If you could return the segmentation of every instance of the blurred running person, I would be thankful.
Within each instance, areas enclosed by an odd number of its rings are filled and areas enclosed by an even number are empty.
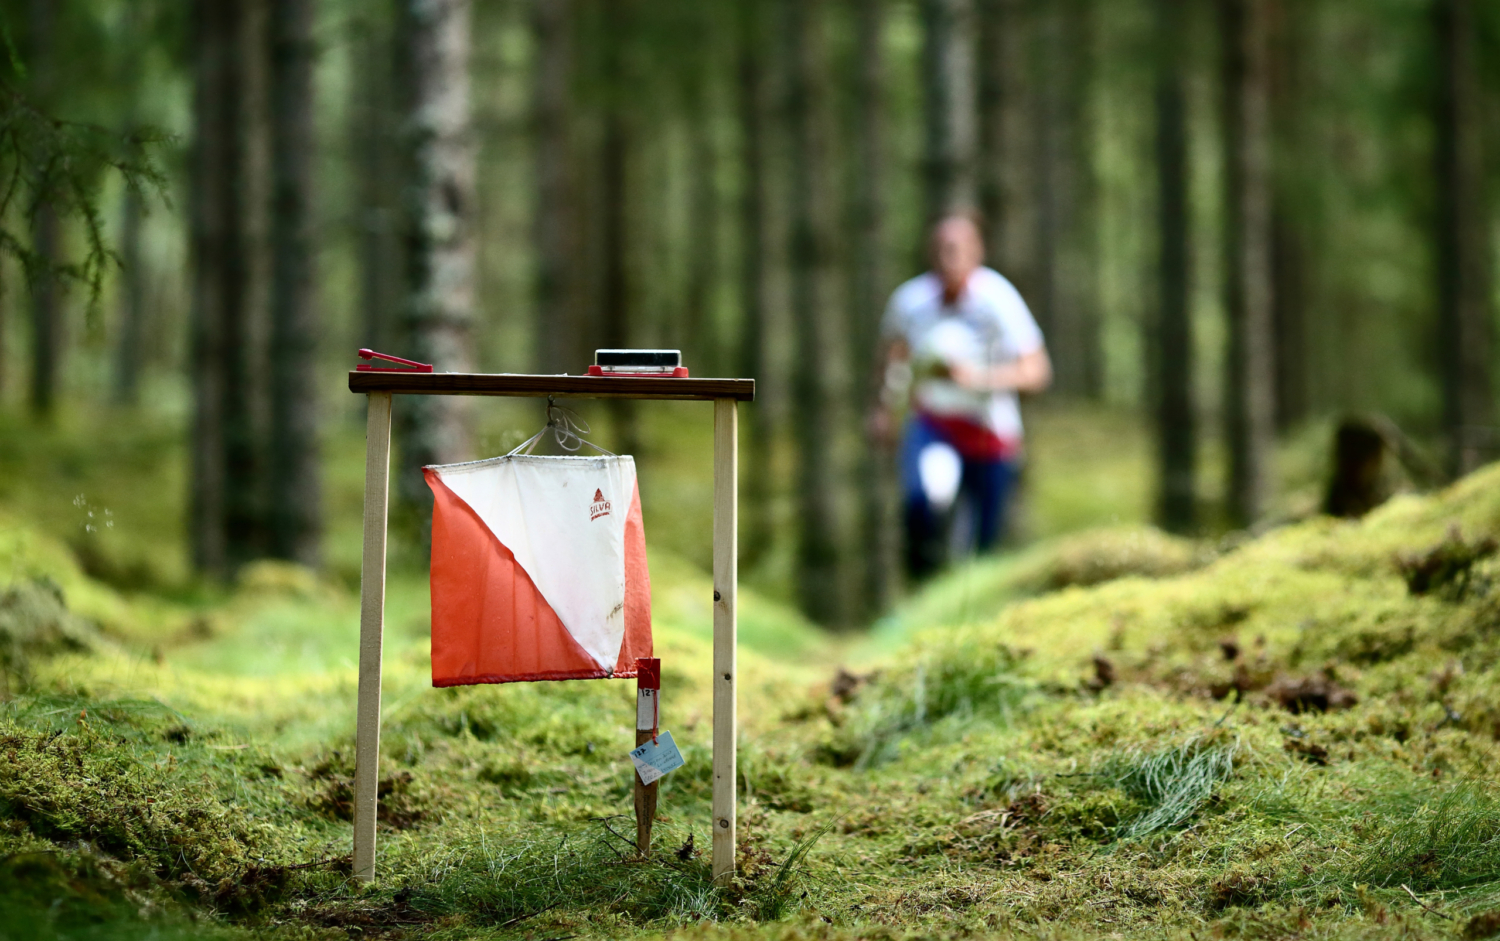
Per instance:
[[[899,451],[908,572],[919,579],[936,571],[950,553],[991,550],[1004,535],[1007,505],[1022,458],[1022,426],[1017,393],[1043,392],[1051,383],[1052,369],[1040,329],[1016,288],[1001,273],[983,265],[984,248],[979,226],[969,217],[954,215],[938,221],[931,236],[932,270],[902,284],[891,296],[882,323],[883,388],[873,422],[877,438],[890,439],[900,398],[909,396],[909,411]]]

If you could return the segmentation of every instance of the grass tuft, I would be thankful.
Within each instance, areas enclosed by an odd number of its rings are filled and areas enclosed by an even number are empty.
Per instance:
[[[1500,888],[1500,789],[1490,782],[1468,779],[1444,790],[1409,814],[1399,814],[1392,825],[1366,846],[1354,871],[1355,880],[1388,889],[1406,885],[1417,891],[1450,890],[1472,890],[1484,887]]]
[[[1117,835],[1126,839],[1142,837],[1161,831],[1182,826],[1212,798],[1216,788],[1233,774],[1237,744],[1208,736],[1192,738],[1179,745],[1156,751],[1133,750],[1117,754],[1105,761],[1096,774],[1099,778],[1145,804],[1148,809],[1121,825]]]

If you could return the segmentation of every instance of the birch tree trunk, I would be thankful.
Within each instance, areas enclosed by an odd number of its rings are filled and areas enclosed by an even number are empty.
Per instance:
[[[1475,4],[1470,0],[1437,0],[1434,10],[1439,72],[1434,108],[1436,200],[1436,268],[1445,423],[1449,441],[1449,471],[1456,476],[1468,473],[1495,455],[1495,440],[1492,378],[1491,280],[1486,183],[1475,44]]]
[[[313,241],[311,237],[312,166],[314,143],[312,88],[312,0],[270,0],[271,73],[272,281],[271,288],[269,484],[268,526],[271,555],[309,565],[320,563],[321,495],[318,454],[318,421],[316,344],[318,327],[313,295]]]
[[[469,371],[473,366],[475,160],[469,109],[470,0],[400,0],[396,33],[398,86],[404,93],[401,128],[403,167],[401,235],[405,275],[401,319],[407,347],[401,354],[433,365],[436,371]],[[402,449],[399,491],[406,505],[425,521],[432,499],[419,469],[424,465],[465,460],[472,454],[470,412],[464,396],[413,396],[403,400],[399,411]]]
[[[926,141],[926,199],[929,218],[934,219],[946,213],[978,209],[975,169],[976,126],[974,20],[973,0],[922,0],[921,11],[924,31],[923,70]]]
[[[1275,437],[1274,309],[1272,296],[1268,22],[1265,0],[1219,0],[1223,78],[1225,250],[1227,332],[1225,405],[1230,464],[1227,507],[1234,525],[1249,526],[1263,515],[1271,495]]]
[[[1175,532],[1189,531],[1196,522],[1196,421],[1193,388],[1193,337],[1188,305],[1188,278],[1187,159],[1184,82],[1185,37],[1183,20],[1188,10],[1187,0],[1155,0],[1157,55],[1156,100],[1156,155],[1158,178],[1158,305],[1145,345],[1155,418],[1158,458],[1157,511],[1162,527]]]
[[[536,257],[535,360],[542,373],[580,372],[588,363],[578,358],[587,352],[578,340],[579,326],[575,308],[576,294],[571,288],[577,246],[573,224],[572,159],[569,128],[570,92],[573,63],[573,0],[531,0],[532,30],[536,48],[533,76],[532,116],[535,154],[534,173],[536,201],[532,226]]]

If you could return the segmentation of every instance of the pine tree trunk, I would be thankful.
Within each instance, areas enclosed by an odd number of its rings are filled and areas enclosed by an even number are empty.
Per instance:
[[[11,293],[7,292],[9,273],[4,262],[0,260],[0,404],[4,403],[9,382],[9,347],[7,341],[9,325]]]
[[[799,462],[797,495],[798,537],[798,597],[803,612],[822,624],[838,624],[847,612],[842,590],[835,457],[835,442],[839,426],[830,372],[839,368],[836,356],[836,306],[830,302],[831,252],[827,121],[821,96],[828,86],[819,70],[826,58],[822,34],[823,4],[812,0],[787,0],[786,35],[791,44],[786,109],[791,142],[789,189],[791,296],[795,341],[792,414]]]
[[[49,419],[54,411],[63,338],[56,279],[53,274],[58,258],[58,218],[53,205],[44,202],[36,206],[31,218],[31,249],[39,261],[27,279],[30,292],[31,342],[30,409],[35,418]],[[55,60],[55,9],[51,0],[31,0],[29,7],[29,38],[33,72],[30,91],[34,99],[44,107],[52,104],[55,74],[58,64]]]
[[[1065,295],[1076,336],[1072,384],[1080,396],[1097,402],[1104,398],[1103,324],[1100,309],[1100,248],[1098,236],[1098,187],[1094,159],[1097,132],[1093,102],[1095,89],[1097,0],[1071,0],[1064,7],[1062,29],[1063,55],[1069,60],[1068,81],[1063,94],[1063,109],[1066,121],[1066,145],[1069,155],[1069,195],[1060,291]]]
[[[1296,125],[1298,110],[1306,104],[1299,97],[1299,37],[1307,25],[1296,0],[1268,0],[1270,61],[1269,82],[1272,161],[1272,206],[1271,239],[1276,427],[1285,432],[1306,419],[1309,411],[1307,328],[1305,323],[1304,274],[1305,239],[1298,223],[1297,193],[1293,187],[1300,140]]]
[[[467,371],[473,369],[472,338],[475,251],[473,231],[476,169],[469,108],[470,0],[401,0],[397,25],[398,87],[404,91],[402,134],[403,167],[401,239],[405,273],[400,321],[407,341],[402,355],[433,365],[436,371]],[[403,401],[399,412],[402,447],[399,494],[418,520],[427,521],[432,498],[419,469],[424,465],[460,461],[472,455],[470,411],[463,396],[413,396]]]
[[[318,328],[313,292],[311,220],[312,172],[314,138],[312,96],[312,0],[272,0],[270,10],[271,68],[272,224],[272,262],[270,370],[269,529],[271,555],[309,565],[319,564],[322,523],[318,452],[318,421],[316,344]]]
[[[572,165],[569,128],[570,96],[569,90],[573,69],[573,0],[532,0],[532,31],[536,48],[533,78],[534,175],[536,198],[533,226],[536,261],[535,357],[538,367],[543,373],[580,372],[587,364],[579,337],[580,332],[571,285],[576,253],[571,179]]]
[[[136,187],[126,186],[122,195],[121,218],[119,245],[121,266],[120,280],[119,330],[115,349],[112,397],[116,405],[134,408],[139,402],[139,384],[141,375],[146,312],[144,292],[145,281],[141,247],[144,209],[142,193]]]
[[[718,173],[712,114],[713,107],[706,89],[708,75],[700,73],[689,133],[691,150],[692,174],[689,187],[689,230],[693,236],[688,247],[688,275],[685,318],[682,344],[686,355],[690,355],[695,366],[704,370],[703,375],[721,375],[714,335],[712,313],[718,270],[719,236],[717,223],[718,209],[716,178]]]
[[[737,376],[758,379],[758,401],[749,404],[741,461],[744,469],[741,486],[744,497],[740,514],[740,563],[747,572],[753,570],[768,550],[772,539],[771,499],[772,479],[771,458],[772,426],[763,390],[765,370],[765,323],[768,312],[767,287],[767,194],[764,35],[764,4],[759,0],[743,0],[738,28],[738,101],[741,162],[739,295],[740,314]]]
[[[225,522],[226,457],[225,426],[226,347],[230,338],[226,325],[232,318],[227,312],[243,302],[243,272],[239,194],[242,155],[238,139],[242,100],[239,36],[242,12],[239,0],[196,0],[192,12],[194,89],[193,102],[194,141],[191,159],[190,228],[192,267],[190,366],[193,392],[192,461],[189,524],[192,561],[198,572],[222,576],[228,565]]]
[[[37,207],[32,219],[32,250],[38,258],[37,268],[30,280],[31,339],[32,343],[30,405],[33,416],[42,419],[51,418],[55,405],[62,337],[57,285],[53,272],[58,256],[58,222],[56,212],[50,204],[44,203]]]
[[[921,11],[924,31],[923,70],[926,141],[926,204],[929,218],[934,219],[946,213],[978,209],[975,170],[976,127],[974,21],[973,0],[922,0]]]
[[[1196,422],[1193,388],[1193,340],[1188,304],[1187,160],[1184,83],[1185,39],[1183,21],[1188,9],[1187,0],[1155,0],[1157,23],[1156,153],[1158,176],[1158,209],[1159,221],[1158,310],[1146,344],[1149,360],[1147,370],[1153,394],[1158,454],[1157,512],[1162,527],[1175,532],[1190,531],[1195,524]]]
[[[866,0],[855,5],[855,48],[859,51],[854,66],[855,154],[854,259],[851,298],[851,341],[853,388],[866,396],[877,395],[884,378],[876,361],[884,296],[890,287],[886,261],[886,118],[886,70],[884,50],[886,12],[883,0]],[[897,493],[894,456],[876,440],[867,437],[858,474],[862,501],[861,541],[864,548],[863,598],[859,613],[869,620],[888,608],[894,600],[900,584],[900,546],[896,515]],[[861,403],[864,412],[876,404],[868,399]]]
[[[1274,312],[1272,290],[1268,24],[1265,0],[1220,0],[1224,147],[1227,344],[1226,427],[1230,462],[1228,504],[1230,519],[1236,526],[1249,526],[1263,515],[1272,494],[1275,426]]]
[[[1066,269],[1073,214],[1078,161],[1074,148],[1073,90],[1080,51],[1067,42],[1067,21],[1077,14],[1060,3],[1052,3],[1039,12],[1036,33],[1039,61],[1037,98],[1031,137],[1037,174],[1037,224],[1035,232],[1035,282],[1027,300],[1045,336],[1055,368],[1054,388],[1062,395],[1081,396],[1084,390],[1083,334]]]
[[[604,0],[607,44],[603,53],[606,97],[603,137],[600,149],[601,248],[602,258],[601,335],[606,348],[630,348],[633,334],[627,237],[627,175],[631,144],[624,90],[626,80],[624,55],[621,46],[629,32],[631,24],[626,5],[631,0]],[[640,440],[635,403],[627,399],[614,399],[609,402],[612,421],[621,452],[633,454],[639,452]]]
[[[1436,0],[1435,15],[1439,69],[1435,107],[1435,167],[1437,198],[1436,267],[1445,422],[1449,440],[1449,470],[1454,476],[1465,474],[1494,457],[1496,450],[1491,374],[1492,327],[1490,323],[1491,279],[1482,119],[1475,47],[1475,4],[1470,0]]]
[[[979,157],[977,174],[980,191],[980,207],[987,225],[990,261],[1030,300],[1035,292],[1036,198],[1032,160],[1034,149],[1027,147],[1031,132],[1027,51],[1033,31],[1024,0],[977,0]]]
[[[394,106],[392,29],[386,18],[372,13],[357,22],[353,68],[356,80],[350,83],[349,134],[358,203],[356,211],[359,314],[356,323],[355,346],[392,353],[402,272],[396,228],[400,200],[393,196],[399,184]]]

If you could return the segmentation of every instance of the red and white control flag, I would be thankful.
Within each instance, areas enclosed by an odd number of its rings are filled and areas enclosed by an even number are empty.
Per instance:
[[[630,456],[585,457],[515,455],[470,463],[424,467],[424,475],[434,494],[431,573],[433,685],[440,687],[486,683],[635,676],[636,659],[652,654],[649,578],[635,465]]]

